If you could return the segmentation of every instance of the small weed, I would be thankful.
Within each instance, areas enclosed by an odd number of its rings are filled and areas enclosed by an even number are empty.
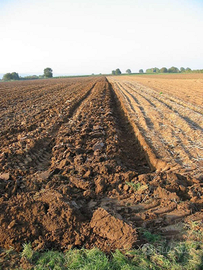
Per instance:
[[[140,189],[141,185],[142,184],[138,183],[126,182],[127,185],[135,191],[138,191]]]
[[[23,245],[23,250],[21,254],[21,257],[23,257],[30,261],[32,260],[34,252],[32,249],[31,243],[26,243],[24,244]]]
[[[138,182],[136,183],[130,182],[126,182],[126,183],[129,187],[135,191],[143,191],[148,189],[148,185],[143,185]]]

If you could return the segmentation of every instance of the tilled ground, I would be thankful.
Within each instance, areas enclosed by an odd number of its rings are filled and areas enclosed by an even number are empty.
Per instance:
[[[13,169],[11,174],[19,175],[23,175],[40,170],[44,170],[50,165],[46,162],[50,159],[51,150],[55,143],[55,137],[60,127],[72,114],[75,109],[79,104],[89,93],[95,84],[95,80],[85,78],[80,80],[71,79],[69,80],[55,80],[49,81],[45,80],[41,82],[23,82],[9,83],[10,89],[3,89],[8,85],[4,83],[0,84],[1,102],[1,109],[0,113],[1,121],[1,129],[0,133],[1,139],[0,169],[3,171]]]
[[[30,242],[36,250],[47,248],[61,249],[63,250],[78,247],[92,248],[96,246],[107,252],[117,249],[127,249],[140,245],[143,240],[138,228],[144,228],[152,232],[160,233],[169,237],[179,234],[181,229],[178,222],[182,222],[188,219],[195,221],[203,219],[202,204],[203,182],[186,175],[173,173],[169,170],[164,172],[158,171],[152,172],[146,160],[144,152],[134,134],[133,129],[121,109],[121,105],[108,81],[103,77],[93,80],[82,81],[83,88],[78,92],[73,90],[72,100],[67,107],[67,97],[61,99],[56,106],[56,110],[63,108],[63,116],[61,121],[50,121],[50,128],[45,131],[47,135],[35,142],[36,138],[34,133],[32,137],[34,142],[30,147],[26,130],[24,147],[21,147],[22,154],[11,150],[5,152],[10,141],[5,144],[2,152],[0,181],[1,192],[0,221],[1,225],[0,234],[1,248],[13,247],[20,251],[23,243]],[[11,139],[15,138],[12,132]]]
[[[135,81],[137,76],[132,76],[132,80],[130,77],[110,77],[109,79],[113,84],[114,89],[124,105],[126,113],[135,127],[136,134],[144,139],[152,150],[153,154],[149,153],[149,157],[152,164],[155,163],[151,158],[155,153],[155,157],[164,161],[171,167],[178,168],[179,172],[183,167],[186,173],[190,172],[195,178],[202,179],[203,155],[203,142],[202,138],[203,134],[203,112],[202,107],[186,102],[182,99],[177,99],[172,90],[170,95],[163,92],[158,92]],[[172,80],[168,80],[168,85],[175,82]],[[195,90],[189,90],[193,92],[195,96]],[[156,163],[153,167],[157,168]]]
[[[170,96],[185,102],[189,104],[193,104],[194,106],[201,107],[203,106],[203,98],[202,94],[203,84],[203,73],[182,73],[172,74],[168,73],[166,74],[144,74],[140,76],[139,75],[133,76],[125,76],[127,80],[130,80],[138,82],[143,85],[153,89],[159,93],[162,92]]]

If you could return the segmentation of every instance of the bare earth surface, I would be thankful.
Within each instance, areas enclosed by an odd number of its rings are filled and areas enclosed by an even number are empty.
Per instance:
[[[134,124],[137,135],[143,136],[147,144],[152,150],[156,157],[164,161],[172,167],[180,168],[184,168],[186,172],[190,171],[191,174],[197,178],[202,178],[203,156],[203,107],[194,103],[202,103],[203,89],[200,85],[203,80],[196,79],[197,83],[195,85],[195,79],[185,79],[184,75],[182,79],[177,79],[177,75],[168,75],[150,76],[144,75],[143,77],[135,76],[110,77],[109,80],[112,84],[121,100],[128,116]],[[188,95],[193,96],[193,103],[186,102]],[[150,161],[155,167],[159,169],[153,160]],[[183,96],[182,100],[175,96]],[[197,97],[202,93],[201,98]],[[195,90],[191,87],[196,86]],[[151,159],[151,153],[148,157]],[[192,77],[195,75],[187,75]]]
[[[151,88],[159,93],[162,91],[165,94],[167,94],[174,97],[186,102],[199,106],[203,106],[203,74],[201,73],[197,73],[195,74],[170,74],[162,75],[164,74],[158,75],[151,75],[137,76],[139,75],[133,76],[129,76],[128,79],[131,79],[141,83],[142,84]]]
[[[191,137],[195,146],[200,132],[199,112],[184,106],[186,112],[192,110],[195,116],[190,122],[185,115],[179,116],[179,110],[182,105],[178,103],[178,109],[172,100],[166,105],[167,99],[158,98],[153,91],[149,92],[146,98],[146,88],[133,82],[125,82],[111,78],[111,82],[116,92],[104,76],[94,78],[81,78],[8,83],[0,83],[1,101],[0,117],[1,121],[0,188],[0,242],[1,248],[7,248],[13,247],[20,252],[24,243],[31,242],[34,249],[38,250],[46,248],[64,250],[76,247],[92,248],[96,246],[107,252],[117,249],[127,249],[138,246],[144,241],[138,229],[145,228],[152,232],[160,233],[167,237],[180,237],[181,222],[201,220],[203,216],[202,208],[203,182],[189,173],[178,171],[173,172],[170,167],[166,169],[167,164],[157,159],[156,155],[152,152],[152,160],[159,162],[160,169],[153,172],[146,153],[140,145],[143,141],[141,137],[136,137],[133,122],[131,126],[126,116],[130,109],[136,118],[145,121],[144,125],[139,127],[141,132],[147,129],[146,135],[153,140],[150,130],[154,130],[155,136],[162,136],[162,124],[158,118],[165,118],[161,110],[165,107],[172,117],[171,106],[175,110],[178,118],[173,121],[182,121],[178,140],[184,138],[185,148]],[[164,122],[167,129],[167,134],[175,132],[171,118],[167,117]],[[172,150],[178,148],[181,142],[177,142]],[[156,111],[157,124],[152,117]],[[153,112],[147,117],[149,107]],[[165,159],[171,158],[170,154],[166,154]],[[127,100],[126,110],[123,104]],[[196,148],[192,153],[195,157],[196,153]],[[155,154],[160,155],[156,148]],[[162,148],[167,145],[157,145]],[[161,154],[165,152],[160,148]]]

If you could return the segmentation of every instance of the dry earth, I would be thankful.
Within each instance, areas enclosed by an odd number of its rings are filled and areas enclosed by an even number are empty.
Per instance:
[[[203,106],[203,74],[201,73],[195,73],[193,74],[172,74],[148,75],[144,74],[144,76],[132,76],[128,77],[128,79],[133,80],[151,88],[159,93],[162,91],[165,94],[171,95],[174,97],[186,102],[191,103],[198,106]]]
[[[202,103],[203,94],[200,99],[200,93],[203,93],[203,89],[199,84],[195,84],[193,79],[185,79],[185,75],[182,79],[178,79],[177,75],[153,76],[144,76],[143,77],[135,76],[111,77],[109,79],[117,93],[130,120],[134,125],[135,133],[140,137],[140,141],[145,141],[143,144],[144,147],[150,147],[149,151],[149,158],[152,164],[158,170],[160,166],[154,161],[151,152],[155,153],[155,157],[162,160],[169,166],[180,169],[184,168],[185,172],[189,171],[194,177],[202,179],[203,155],[203,108],[194,103],[186,102],[187,95],[194,96],[193,101]],[[182,99],[176,97],[184,96]],[[202,83],[202,80],[195,80]],[[197,87],[190,89],[194,85]],[[179,86],[181,90],[177,90]],[[164,162],[161,166],[164,167]]]
[[[160,233],[168,237],[180,237],[180,227],[179,222],[201,220],[203,216],[202,207],[203,182],[189,174],[181,174],[181,170],[173,173],[169,165],[168,170],[153,170],[146,153],[141,146],[142,142],[135,135],[133,121],[130,125],[124,111],[124,104],[119,92],[127,84],[127,89],[120,92],[129,96],[130,91],[134,91],[134,85],[110,79],[119,97],[105,77],[85,78],[6,83],[0,83],[1,103],[0,117],[1,121],[0,192],[0,242],[1,248],[7,248],[13,247],[17,250],[21,250],[23,243],[32,242],[33,248],[37,250],[48,248],[65,250],[74,247],[82,247],[91,248],[96,246],[107,252],[117,249],[127,249],[140,245],[144,240],[138,228],[144,228],[156,233]],[[140,110],[135,109],[134,114],[138,118]],[[154,99],[151,103],[152,109],[156,106]],[[158,160],[153,152],[154,160]],[[143,110],[149,105],[145,104]],[[158,163],[165,166],[164,162]]]

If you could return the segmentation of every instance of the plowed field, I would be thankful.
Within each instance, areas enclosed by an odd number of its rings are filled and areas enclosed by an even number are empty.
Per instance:
[[[202,178],[203,156],[203,107],[196,104],[203,104],[203,80],[199,79],[195,85],[195,79],[186,79],[187,75],[180,77],[183,79],[179,79],[178,75],[152,76],[154,75],[141,77],[137,76],[125,77],[111,77],[110,81],[115,89],[117,94],[121,100],[128,116],[133,124],[137,136],[143,137],[146,142],[142,144],[150,147],[152,151],[148,155],[153,166],[158,169],[164,169],[164,162],[157,164],[156,158],[160,159],[165,162],[165,170],[169,166],[179,170],[184,168],[186,172],[190,171],[191,174],[197,178]],[[189,96],[193,98],[193,103],[187,101]]]
[[[96,246],[107,252],[117,249],[128,249],[139,245],[144,241],[138,228],[145,228],[152,232],[160,233],[168,237],[180,236],[180,222],[200,220],[203,218],[202,205],[203,184],[201,179],[182,169],[178,161],[172,162],[171,155],[167,153],[170,142],[166,145],[157,142],[157,148],[149,142],[162,136],[162,124],[158,118],[164,119],[165,133],[170,135],[172,141],[172,132],[181,139],[173,149],[178,148],[184,138],[185,150],[188,145],[192,145],[190,155],[196,156],[196,146],[201,147],[197,139],[200,134],[200,112],[179,103],[175,106],[175,99],[158,98],[152,90],[147,92],[144,87],[137,84],[110,79],[111,85],[105,77],[85,78],[6,83],[0,83],[1,103],[0,118],[1,120],[0,193],[0,241],[2,249],[12,247],[21,251],[23,243],[31,242],[34,249],[48,248],[65,250],[75,247],[91,248]],[[173,121],[177,122],[182,121],[177,135]],[[165,117],[162,112],[163,108],[167,110],[166,114],[170,113],[170,117]],[[190,122],[187,117],[191,112],[195,115]],[[179,110],[184,106],[185,110],[180,117]],[[172,118],[172,107],[178,119]],[[195,167],[195,175],[200,174],[200,169]],[[179,150],[180,157],[185,155]]]
[[[162,91],[164,93],[186,102],[199,106],[203,106],[203,73],[194,73],[192,74],[168,74],[154,75],[156,74],[150,75],[145,74],[142,76],[126,76],[125,79],[135,81],[150,88],[151,88],[159,93]]]

